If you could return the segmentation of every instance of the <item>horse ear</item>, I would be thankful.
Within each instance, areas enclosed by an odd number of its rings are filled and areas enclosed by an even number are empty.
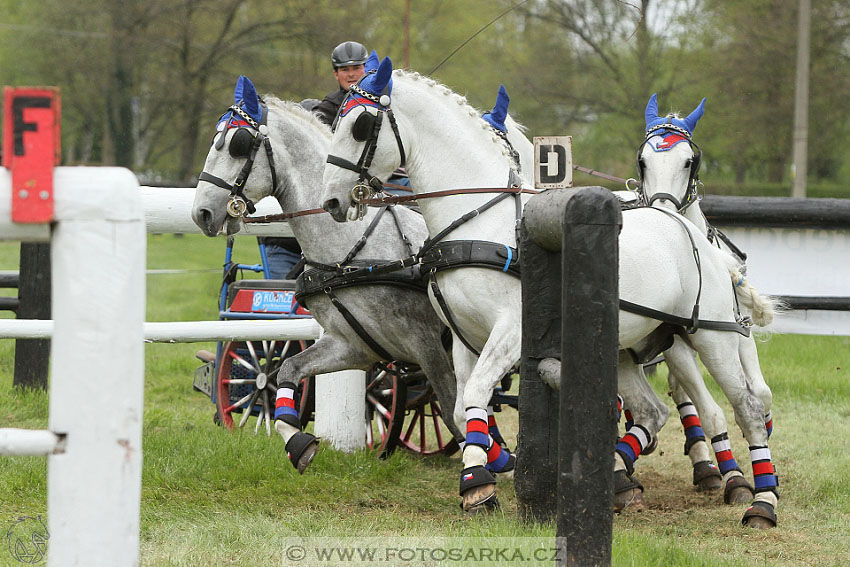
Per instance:
[[[510,99],[508,94],[504,85],[500,85],[500,88],[498,92],[496,102],[491,113],[494,119],[501,123],[503,123],[507,115]]]
[[[689,116],[684,119],[684,121],[687,127],[688,131],[692,133],[699,119],[703,116],[706,100],[704,97],[701,102],[698,106]]]
[[[496,103],[491,111],[482,116],[491,126],[503,132],[507,133],[505,122],[507,115],[510,99],[504,86],[505,85],[501,85],[497,95]]]
[[[647,104],[645,112],[645,118],[646,126],[649,127],[651,123],[659,118],[658,114],[657,93],[654,93],[650,98]]]
[[[234,92],[234,104],[238,104],[243,98],[244,87],[246,81],[250,83],[249,79],[243,75],[240,75],[237,80]]]
[[[366,61],[364,65],[364,71],[368,73],[369,71],[376,70],[378,67],[380,61],[377,52],[373,49],[370,55]]]
[[[384,89],[388,84],[391,78],[393,70],[392,63],[389,57],[385,57],[378,67],[376,75],[373,84],[373,94],[381,94]]]
[[[258,95],[253,84],[246,77],[246,83],[243,91],[244,109],[251,117],[258,121],[261,117],[259,96]]]

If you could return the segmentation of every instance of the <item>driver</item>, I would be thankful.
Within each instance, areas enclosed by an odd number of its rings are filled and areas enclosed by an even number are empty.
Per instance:
[[[351,84],[357,83],[364,74],[364,65],[368,57],[367,49],[361,44],[353,41],[347,41],[338,45],[333,51],[331,55],[334,76],[338,83],[338,88],[326,96],[313,110],[322,122],[331,125],[336,117],[339,107],[347,94]]]

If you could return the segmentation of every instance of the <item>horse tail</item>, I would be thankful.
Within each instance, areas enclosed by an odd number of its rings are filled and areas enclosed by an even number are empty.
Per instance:
[[[783,310],[783,305],[781,301],[771,296],[759,293],[748,281],[738,266],[729,269],[729,274],[734,286],[737,297],[742,306],[750,311],[753,322],[756,326],[764,327],[770,324],[776,315]]]

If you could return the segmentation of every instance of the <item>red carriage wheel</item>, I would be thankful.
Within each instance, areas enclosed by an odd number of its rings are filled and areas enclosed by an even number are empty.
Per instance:
[[[377,450],[380,458],[385,458],[399,446],[399,437],[404,421],[407,395],[405,382],[396,373],[381,369],[367,371],[366,402],[366,443],[368,447]]]
[[[413,376],[406,377],[407,395],[407,408],[405,424],[399,441],[403,447],[413,452],[425,455],[444,454],[448,456],[454,454],[460,447],[451,432],[442,421],[442,409],[436,396],[425,378]]]
[[[255,418],[254,433],[258,432],[261,426],[265,425],[266,435],[271,435],[277,387],[275,381],[277,371],[284,358],[298,353],[309,345],[309,341],[264,341],[243,341],[225,343],[218,366],[214,393],[218,419],[221,425],[229,429],[245,427],[251,419]],[[307,382],[307,391],[310,392],[310,384]],[[308,397],[304,404],[311,403]],[[313,414],[309,411],[307,418]]]

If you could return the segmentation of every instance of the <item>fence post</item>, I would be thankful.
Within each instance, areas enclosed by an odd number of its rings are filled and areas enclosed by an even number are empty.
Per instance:
[[[543,522],[554,518],[557,510],[557,476],[559,405],[558,394],[542,381],[538,373],[540,361],[551,358],[560,359],[561,341],[561,277],[560,252],[545,249],[528,238],[527,217],[523,222],[521,230],[520,257],[522,261],[522,302],[523,308],[522,351],[518,403],[519,426],[515,489],[517,494],[519,515],[525,520]]]
[[[51,294],[50,243],[30,243],[22,242],[20,248],[20,267],[18,287],[19,304],[17,311],[17,319],[28,319],[47,320],[51,319]],[[49,339],[17,339],[15,345],[14,386],[21,387],[47,389],[50,348],[51,344]]]
[[[551,190],[531,198],[525,209],[522,249],[523,259],[523,347],[521,388],[528,379],[532,399],[526,399],[520,409],[520,438],[517,489],[521,512],[530,510],[532,518],[551,517],[551,507],[529,498],[531,486],[557,485],[557,535],[567,548],[557,564],[577,567],[610,565],[613,522],[613,449],[617,439],[616,396],[618,334],[618,233],[623,220],[616,197],[600,186],[579,189]],[[559,418],[553,427],[552,394],[542,383],[539,364],[546,358],[560,358]],[[538,290],[544,294],[539,303],[550,308],[557,303],[554,294],[560,296],[559,322],[553,314],[540,320],[538,300],[529,294]],[[536,454],[528,449],[531,441],[534,450],[543,442],[551,444],[548,450]],[[559,354],[548,356],[559,331]],[[530,282],[543,269],[546,282]],[[557,454],[556,477],[553,482],[552,454]],[[551,283],[554,271],[560,272],[560,286]],[[537,261],[547,261],[546,268],[528,266]],[[531,416],[523,416],[523,407],[532,407]],[[542,423],[538,416],[545,413],[550,423]],[[532,284],[526,296],[526,282]]]

